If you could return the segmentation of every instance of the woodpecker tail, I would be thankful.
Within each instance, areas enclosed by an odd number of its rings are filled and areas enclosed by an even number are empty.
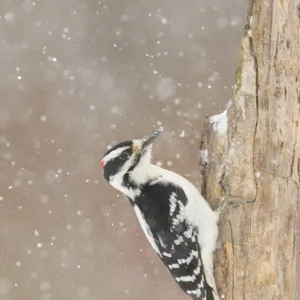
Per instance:
[[[207,296],[207,300],[220,300],[220,298],[217,291],[216,284],[213,272],[213,254],[211,251],[207,251],[203,248],[201,253],[202,261],[205,262],[203,265],[204,265],[205,282],[206,282],[205,287]]]
[[[217,292],[218,291],[214,291],[214,289],[212,293],[213,293],[213,300],[220,300],[220,298]]]
[[[206,293],[206,300],[216,300],[214,297],[214,292],[212,288],[213,287],[210,287],[207,283],[206,281],[205,285]]]
[[[207,297],[206,300],[220,300],[220,296],[219,298],[217,291],[215,291],[211,286],[210,287],[206,281],[205,290],[206,288],[206,293]]]
[[[214,300],[220,300],[220,298],[216,292],[213,292]]]

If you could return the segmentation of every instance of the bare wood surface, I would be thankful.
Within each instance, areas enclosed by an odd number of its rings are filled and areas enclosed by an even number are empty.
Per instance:
[[[286,299],[291,300],[300,299],[300,277],[299,248],[300,217],[299,210],[300,198],[299,193],[300,171],[300,88],[299,84],[300,54],[300,0],[249,0],[248,22],[241,45],[240,64],[236,73],[237,83],[226,113],[205,120],[201,144],[201,176],[202,192],[207,199],[221,199],[224,194],[220,181],[227,185],[230,195],[256,201],[252,204],[242,205],[236,208],[228,207],[220,220],[220,249],[216,250],[215,271],[220,295],[226,299],[242,300],[251,299]],[[218,207],[218,200],[213,200],[212,207]]]

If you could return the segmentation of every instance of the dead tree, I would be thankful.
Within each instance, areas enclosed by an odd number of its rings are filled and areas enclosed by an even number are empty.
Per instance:
[[[256,200],[253,204],[241,205],[237,207],[227,206],[220,219],[220,245],[216,253],[215,270],[220,296],[226,299],[262,300],[291,300],[300,299],[300,276],[299,241],[300,217],[299,210],[300,198],[299,193],[300,171],[300,89],[299,84],[300,54],[300,0],[249,0],[248,21],[241,45],[239,66],[236,72],[236,83],[233,95],[226,111],[218,116],[206,118],[200,146],[201,156],[201,178],[202,192],[207,199],[213,199],[212,206],[216,207],[226,194],[245,199]]]

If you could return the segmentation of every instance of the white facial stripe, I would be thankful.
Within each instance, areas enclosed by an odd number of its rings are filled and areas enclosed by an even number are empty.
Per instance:
[[[125,146],[120,148],[119,148],[111,152],[103,158],[104,165],[109,161],[117,157],[121,153],[125,150],[130,148],[130,146]]]

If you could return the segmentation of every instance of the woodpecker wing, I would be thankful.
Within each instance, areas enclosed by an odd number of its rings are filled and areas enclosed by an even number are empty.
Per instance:
[[[169,184],[157,182],[156,183],[147,185],[143,187],[142,192],[134,201],[135,210],[141,223],[143,229],[149,241],[181,288],[194,299],[209,300],[214,300],[212,290],[212,288],[206,283],[203,265],[201,259],[201,251],[197,236],[198,234],[197,228],[187,223],[184,215],[187,202],[187,198],[183,190],[179,187],[170,183]]]

